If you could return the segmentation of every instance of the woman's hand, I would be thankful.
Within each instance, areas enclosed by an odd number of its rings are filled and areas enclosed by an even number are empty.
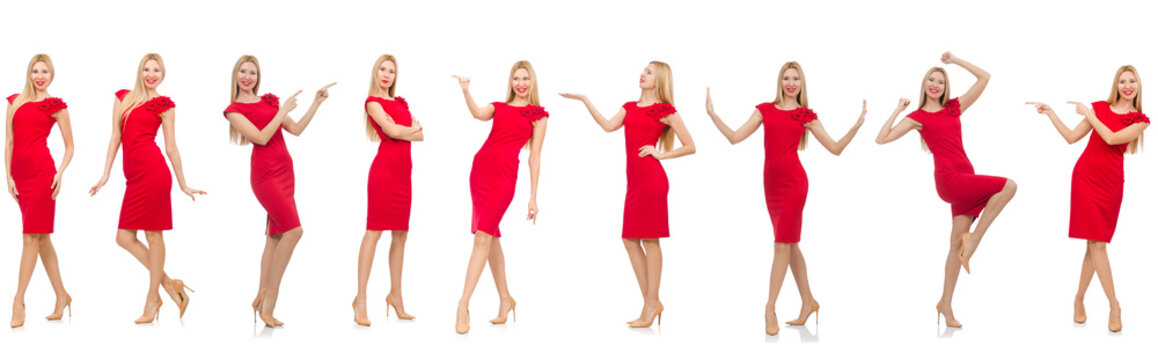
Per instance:
[[[641,147],[638,156],[642,158],[648,156],[652,156],[658,160],[662,160],[662,154],[653,146],[649,145],[647,146]]]
[[[61,178],[62,174],[58,171],[54,176],[52,186],[51,184],[51,189],[53,189],[53,192],[51,196],[52,199],[55,200],[60,190]]]
[[[464,91],[468,90],[470,83],[470,77],[465,77],[457,75],[452,75],[454,78],[458,80],[460,86]]]
[[[1041,114],[1047,114],[1053,112],[1053,111],[1049,105],[1039,102],[1026,102],[1026,104],[1034,106],[1038,113]]]
[[[532,198],[528,205],[528,211],[527,220],[531,220],[534,226],[536,218],[539,212],[536,200]]]
[[[89,192],[91,196],[95,196],[98,191],[106,184],[108,180],[108,176],[106,175],[99,180],[97,184],[92,187]]]
[[[8,177],[7,179],[8,189],[10,195],[14,200],[18,200],[18,192],[13,178],[12,177]]]
[[[336,85],[336,81],[332,83],[327,85],[318,90],[315,97],[314,102],[319,104],[328,98],[328,88]]]
[[[181,187],[182,192],[191,197],[191,199],[195,201],[195,194],[197,195],[201,195],[203,196],[208,194],[205,191],[191,188],[187,186],[182,186],[184,187]]]
[[[1087,106],[1083,102],[1073,101],[1067,101],[1067,103],[1075,105],[1075,109],[1076,113],[1083,116],[1087,118],[1096,118],[1096,114]]]
[[[897,109],[899,110],[903,110],[908,107],[911,103],[910,99],[904,98],[900,98],[898,104]]]

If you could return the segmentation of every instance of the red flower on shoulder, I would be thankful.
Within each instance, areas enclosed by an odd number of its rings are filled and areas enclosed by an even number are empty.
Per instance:
[[[799,107],[793,111],[791,115],[793,120],[798,122],[804,124],[816,119],[817,115],[812,110],[807,108]]]
[[[945,104],[945,108],[950,116],[960,116],[961,114],[960,104],[958,99],[955,98],[950,100]]]
[[[1134,112],[1120,117],[1121,124],[1128,126],[1137,123],[1150,123],[1149,119],[1145,114],[1138,112]]]
[[[42,100],[40,107],[40,110],[45,113],[51,115],[63,109],[67,108],[67,105],[62,99],[53,97]]]
[[[396,96],[394,100],[400,104],[403,107],[407,109],[409,109],[408,103],[407,102],[404,98],[400,96]]]
[[[175,103],[167,96],[160,96],[152,100],[151,100],[145,105],[147,110],[152,113],[158,115],[166,111],[171,108],[175,107]]]
[[[662,118],[672,114],[676,112],[675,108],[671,105],[666,103],[657,103],[650,106],[648,106],[644,113],[654,120],[658,120]]]
[[[263,95],[261,99],[263,101],[274,107],[279,107],[279,98],[271,93],[266,93],[268,94]]]
[[[531,105],[524,108],[521,112],[522,116],[523,116],[529,120],[534,121],[550,116],[543,107]]]

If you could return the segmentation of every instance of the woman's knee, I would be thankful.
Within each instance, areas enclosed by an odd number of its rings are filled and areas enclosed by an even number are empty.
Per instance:
[[[474,238],[474,247],[479,248],[489,248],[492,242],[493,238],[492,236],[481,231],[476,231]]]
[[[1011,179],[1007,179],[1007,180],[1003,189],[1002,192],[1005,192],[1011,196],[1015,194],[1017,190],[1017,184]]]

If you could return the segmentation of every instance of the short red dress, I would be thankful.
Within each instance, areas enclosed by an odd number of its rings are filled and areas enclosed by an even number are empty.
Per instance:
[[[470,186],[472,201],[472,220],[471,233],[481,231],[496,237],[501,237],[499,225],[501,219],[514,197],[519,163],[518,154],[533,134],[533,122],[549,117],[548,113],[540,106],[530,105],[518,107],[501,102],[493,102],[494,112],[491,131],[487,139],[474,157],[470,178]]]
[[[965,215],[976,217],[981,213],[990,197],[1003,189],[1008,179],[1002,177],[977,175],[963,148],[960,117],[963,111],[956,97],[947,102],[942,110],[932,113],[919,109],[906,116],[922,125],[920,133],[933,156],[935,165],[934,174],[937,192],[941,199],[950,204],[953,216]]]
[[[1087,146],[1075,164],[1072,176],[1069,237],[1088,240],[1111,242],[1115,230],[1123,197],[1124,177],[1123,156],[1129,144],[1108,145],[1096,131],[1091,130]],[[1136,123],[1149,123],[1148,117],[1139,111],[1122,114],[1114,113],[1107,102],[1100,101],[1092,104],[1096,117],[1111,130],[1116,132]]]
[[[155,141],[157,133],[162,121],[160,114],[176,106],[168,96],[158,96],[144,102],[130,111],[126,117],[122,117],[121,138],[123,153],[123,169],[126,182],[126,188],[117,229],[160,231],[172,229],[171,193],[172,185],[172,176],[163,156]],[[116,91],[117,98],[122,100],[129,90]]]
[[[659,138],[668,127],[661,119],[677,112],[673,105],[666,103],[657,103],[641,108],[633,101],[622,105],[626,112],[623,125],[625,138],[627,189],[624,207],[622,237],[626,239],[669,238],[667,198],[669,187],[667,176],[659,160],[652,156],[639,157],[640,148],[647,146],[656,146]]]
[[[254,144],[251,156],[251,186],[256,197],[267,213],[267,235],[277,235],[301,226],[294,198],[295,187],[293,163],[287,147],[280,127],[265,145]],[[234,102],[227,107],[225,113],[236,113],[242,115],[260,130],[273,120],[280,107],[278,97],[272,94],[264,94],[258,102],[250,103]]]
[[[392,139],[387,136],[377,122],[371,119],[371,123],[380,140],[378,151],[371,165],[368,177],[368,197],[367,230],[389,230],[408,231],[412,196],[411,177],[412,165],[410,141]],[[366,104],[373,102],[380,104],[396,125],[411,127],[411,117],[406,100],[399,96],[392,100],[371,96],[366,99]]]
[[[756,106],[763,118],[765,155],[764,174],[764,190],[767,207],[774,230],[775,242],[796,243],[800,241],[802,214],[808,191],[808,180],[807,175],[798,157],[799,144],[806,130],[804,125],[816,119],[816,114],[810,109],[799,107],[790,111],[781,110],[772,103],[763,103]]]
[[[56,120],[53,115],[68,107],[61,98],[50,97],[39,101],[31,101],[23,104],[13,113],[13,145],[11,163],[11,174],[19,194],[17,198],[22,217],[23,234],[52,234],[54,230],[55,201],[52,197],[52,183],[57,171],[46,141]],[[12,105],[19,93],[7,97],[8,102]]]

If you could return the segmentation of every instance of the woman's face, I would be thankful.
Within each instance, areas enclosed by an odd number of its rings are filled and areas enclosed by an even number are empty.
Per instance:
[[[43,91],[50,85],[53,75],[49,70],[47,63],[40,61],[33,65],[30,77],[36,90]]]
[[[928,98],[935,99],[940,99],[944,94],[946,79],[944,73],[938,71],[934,71],[929,75],[925,81],[925,93]]]
[[[237,76],[237,86],[244,92],[252,92],[258,80],[258,70],[257,65],[252,62],[245,62],[240,67]]]
[[[396,75],[396,64],[392,61],[383,61],[377,69],[377,77],[378,83],[382,91],[387,92],[394,83]]]
[[[517,97],[524,98],[528,96],[531,89],[532,83],[529,71],[524,68],[520,68],[515,71],[511,80],[511,87],[514,91]]]
[[[153,60],[146,61],[142,70],[141,76],[144,82],[145,87],[150,90],[155,90],[162,81],[164,75],[157,60]]]
[[[655,75],[656,69],[654,64],[649,64],[640,75],[640,88],[645,90],[654,89],[656,86],[656,82]]]
[[[1137,95],[1139,85],[1137,77],[1132,71],[1125,71],[1119,77],[1117,83],[1117,87],[1120,99],[1132,102]]]
[[[783,75],[780,79],[784,97],[787,98],[791,98],[795,99],[799,93],[802,83],[800,73],[796,68],[789,68],[784,71]]]

